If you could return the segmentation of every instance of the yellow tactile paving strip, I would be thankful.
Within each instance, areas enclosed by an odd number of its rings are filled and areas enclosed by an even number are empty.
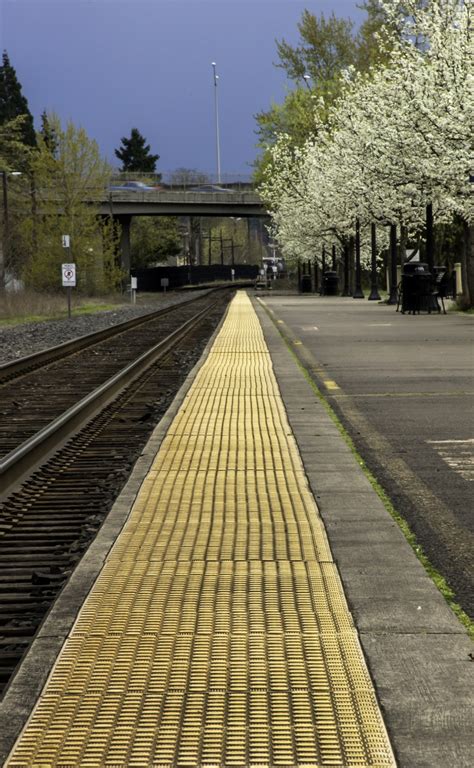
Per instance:
[[[35,710],[8,761],[7,766],[70,766],[231,768],[394,766],[392,753],[317,507],[308,489],[301,461],[287,419],[261,329],[248,297],[242,293],[234,299],[224,325],[168,433],[141,490],[129,518],[73,628]]]

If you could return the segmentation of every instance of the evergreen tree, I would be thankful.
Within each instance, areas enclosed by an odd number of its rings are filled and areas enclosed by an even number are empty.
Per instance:
[[[11,120],[0,123],[0,169],[5,172],[4,184],[7,184],[7,175],[9,171],[21,171],[23,174],[28,171],[33,152],[32,148],[24,144],[23,135],[25,116],[21,115]],[[16,224],[16,220],[19,208],[17,196],[19,179],[15,179],[15,183],[10,185],[8,193],[8,218],[5,217],[6,209],[6,197],[2,202],[0,212],[0,292],[5,289],[5,276],[7,271],[10,275],[15,274],[15,266],[16,250],[14,246]]]
[[[24,116],[22,132],[23,140],[26,145],[32,146],[36,146],[36,138],[33,121],[33,117],[29,109],[27,99],[23,96],[21,86],[18,80],[15,69],[11,65],[7,52],[4,51],[0,68],[0,125],[10,121],[19,116]]]
[[[56,131],[47,114],[44,110],[41,116],[41,125],[40,134],[44,142],[45,147],[51,153],[52,157],[56,157],[58,150],[58,137]]]
[[[152,155],[150,152],[150,145],[146,144],[146,140],[136,128],[132,128],[130,138],[123,137],[121,140],[122,146],[115,150],[115,155],[122,163],[122,171],[128,172],[155,173],[156,163],[159,159],[160,155]]]

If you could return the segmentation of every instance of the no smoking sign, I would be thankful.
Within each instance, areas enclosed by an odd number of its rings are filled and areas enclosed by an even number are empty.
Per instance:
[[[76,287],[76,265],[73,263],[69,264],[62,264],[62,287]]]

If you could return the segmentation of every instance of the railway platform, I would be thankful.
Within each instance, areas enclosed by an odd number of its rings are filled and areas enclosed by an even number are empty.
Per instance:
[[[185,768],[325,768],[389,768],[466,768],[474,763],[469,712],[473,687],[469,639],[428,577],[366,477],[327,408],[301,372],[261,304],[239,291],[207,353],[151,440],[116,505],[51,612],[0,707],[3,731],[0,741],[4,764],[12,768],[81,766]]]

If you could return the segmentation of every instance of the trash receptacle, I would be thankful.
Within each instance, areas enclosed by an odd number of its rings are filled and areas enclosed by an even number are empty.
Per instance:
[[[307,274],[305,274],[301,276],[300,283],[300,292],[303,293],[310,293],[312,290],[312,283],[311,276]]]
[[[334,296],[338,295],[339,291],[339,277],[337,271],[326,271],[323,276],[324,295],[330,296]]]
[[[432,307],[431,292],[432,280],[432,276],[428,269],[428,265],[424,263],[408,263],[403,266],[402,282],[401,309],[402,313],[408,312],[414,314],[423,311],[431,311]]]

